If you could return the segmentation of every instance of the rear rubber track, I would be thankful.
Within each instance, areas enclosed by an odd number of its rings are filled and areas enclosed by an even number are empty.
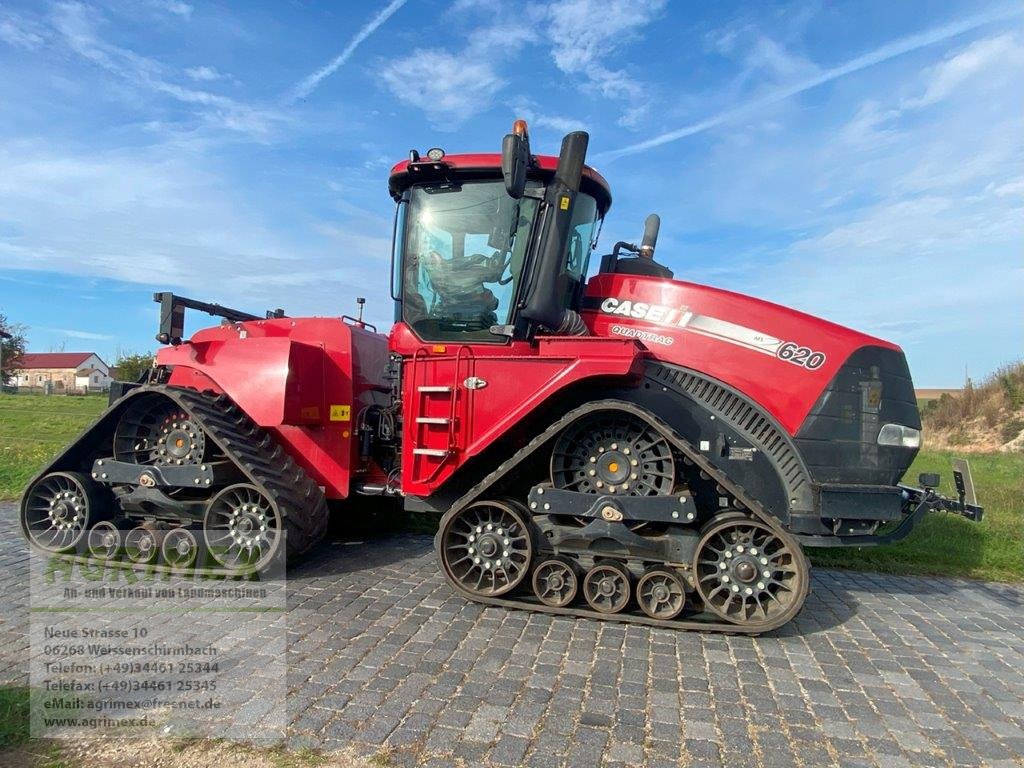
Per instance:
[[[268,432],[253,421],[227,396],[162,385],[146,385],[135,389],[111,407],[104,416],[119,406],[125,407],[131,398],[155,394],[165,397],[194,417],[223,454],[236,465],[246,478],[272,501],[280,513],[282,529],[285,533],[285,551],[288,561],[301,557],[325,536],[329,520],[329,512],[325,495],[321,489]],[[55,555],[83,564],[101,563],[113,567],[148,570],[156,573],[177,572],[170,567],[161,563],[143,565],[126,560],[115,559],[98,561],[90,557],[77,554]],[[210,576],[237,576],[241,570],[210,565],[195,568],[194,572]],[[115,511],[105,519],[119,516],[119,510]],[[70,448],[59,459],[64,458],[73,452]],[[50,557],[53,553],[37,550]]]

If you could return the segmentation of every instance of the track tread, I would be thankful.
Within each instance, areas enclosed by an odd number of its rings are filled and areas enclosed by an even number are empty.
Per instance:
[[[250,480],[269,496],[278,507],[287,532],[286,541],[288,558],[298,557],[307,552],[324,537],[330,519],[325,495],[316,484],[268,432],[257,425],[226,395],[213,396],[192,390],[162,386],[150,386],[147,390],[160,392],[175,401],[197,418],[204,429],[230,459],[248,475]]]

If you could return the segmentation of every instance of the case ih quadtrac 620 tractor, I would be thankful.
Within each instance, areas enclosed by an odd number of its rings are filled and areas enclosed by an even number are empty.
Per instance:
[[[46,552],[171,568],[196,566],[232,574],[306,552],[324,535],[331,506],[341,515],[354,495],[393,497],[408,509],[441,513],[436,549],[442,573],[461,594],[484,603],[676,627],[761,632],[780,626],[801,610],[810,577],[802,546],[867,546],[901,539],[929,509],[981,518],[965,464],[955,470],[959,499],[937,495],[938,477],[923,475],[918,488],[900,484],[920,445],[920,420],[905,357],[896,345],[765,301],[679,280],[653,259],[659,220],[649,217],[641,246],[619,242],[587,280],[589,257],[612,199],[606,181],[584,162],[587,133],[566,135],[558,157],[531,155],[525,123],[517,121],[498,154],[412,153],[391,172],[389,190],[397,202],[392,287],[396,322],[386,337],[357,318],[290,318],[279,310],[263,318],[163,292],[157,363],[144,381],[116,387],[109,410],[30,484],[21,504],[22,528],[34,547]],[[186,307],[220,315],[224,322],[183,338]]]

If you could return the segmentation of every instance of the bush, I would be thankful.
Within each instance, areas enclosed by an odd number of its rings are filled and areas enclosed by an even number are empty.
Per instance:
[[[963,433],[965,422],[980,422],[985,427],[1004,435],[1012,429],[1006,419],[1016,419],[1015,413],[1024,409],[1024,362],[1017,362],[1001,368],[976,385],[969,380],[961,393],[954,395],[943,393],[938,399],[928,402],[920,411],[926,429],[945,432]],[[1013,436],[1019,433],[1019,427]]]

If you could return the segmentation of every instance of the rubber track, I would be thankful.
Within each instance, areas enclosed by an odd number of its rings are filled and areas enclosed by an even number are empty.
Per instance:
[[[289,561],[306,553],[325,536],[329,520],[329,512],[325,495],[319,487],[269,433],[254,422],[226,395],[212,395],[192,390],[161,385],[146,385],[133,390],[114,406],[125,405],[128,399],[156,393],[169,399],[198,420],[207,435],[217,446],[246,476],[248,480],[268,496],[277,507],[286,533],[286,554]],[[134,569],[143,568],[157,573],[172,572],[171,567],[161,564],[139,564],[124,560],[103,561],[105,566]],[[237,570],[214,568],[195,568],[196,572],[205,575],[237,575]],[[61,556],[83,564],[95,564],[97,560],[88,556],[71,554]]]
[[[809,591],[809,564],[799,545],[774,516],[768,513],[738,485],[727,478],[663,421],[632,403],[616,400],[594,401],[571,411],[552,424],[490,473],[455,502],[451,508],[442,518],[435,540],[435,548],[442,574],[440,535],[448,520],[472,502],[482,497],[485,492],[571,423],[594,410],[611,409],[622,410],[639,415],[648,420],[678,449],[745,506],[752,516],[763,522],[786,539],[791,540],[795,549],[804,558],[808,580],[801,604]],[[455,583],[449,582],[458,593],[474,601],[486,604],[553,614],[640,624],[682,630],[716,631],[735,634],[758,635],[775,629],[791,620],[793,616],[751,628],[743,625],[725,622],[712,614],[700,614],[681,619],[657,620],[642,614],[626,613],[606,614],[580,607],[555,608],[531,599],[531,593],[520,597],[488,597],[469,593]],[[525,588],[521,584],[517,590]]]
[[[194,391],[163,387],[164,394],[177,402],[198,419],[203,428],[219,447],[248,477],[251,481],[271,498],[277,506],[285,526],[288,558],[302,556],[325,536],[329,520],[329,513],[325,496],[319,487],[269,433],[257,425],[225,395],[212,396]]]

